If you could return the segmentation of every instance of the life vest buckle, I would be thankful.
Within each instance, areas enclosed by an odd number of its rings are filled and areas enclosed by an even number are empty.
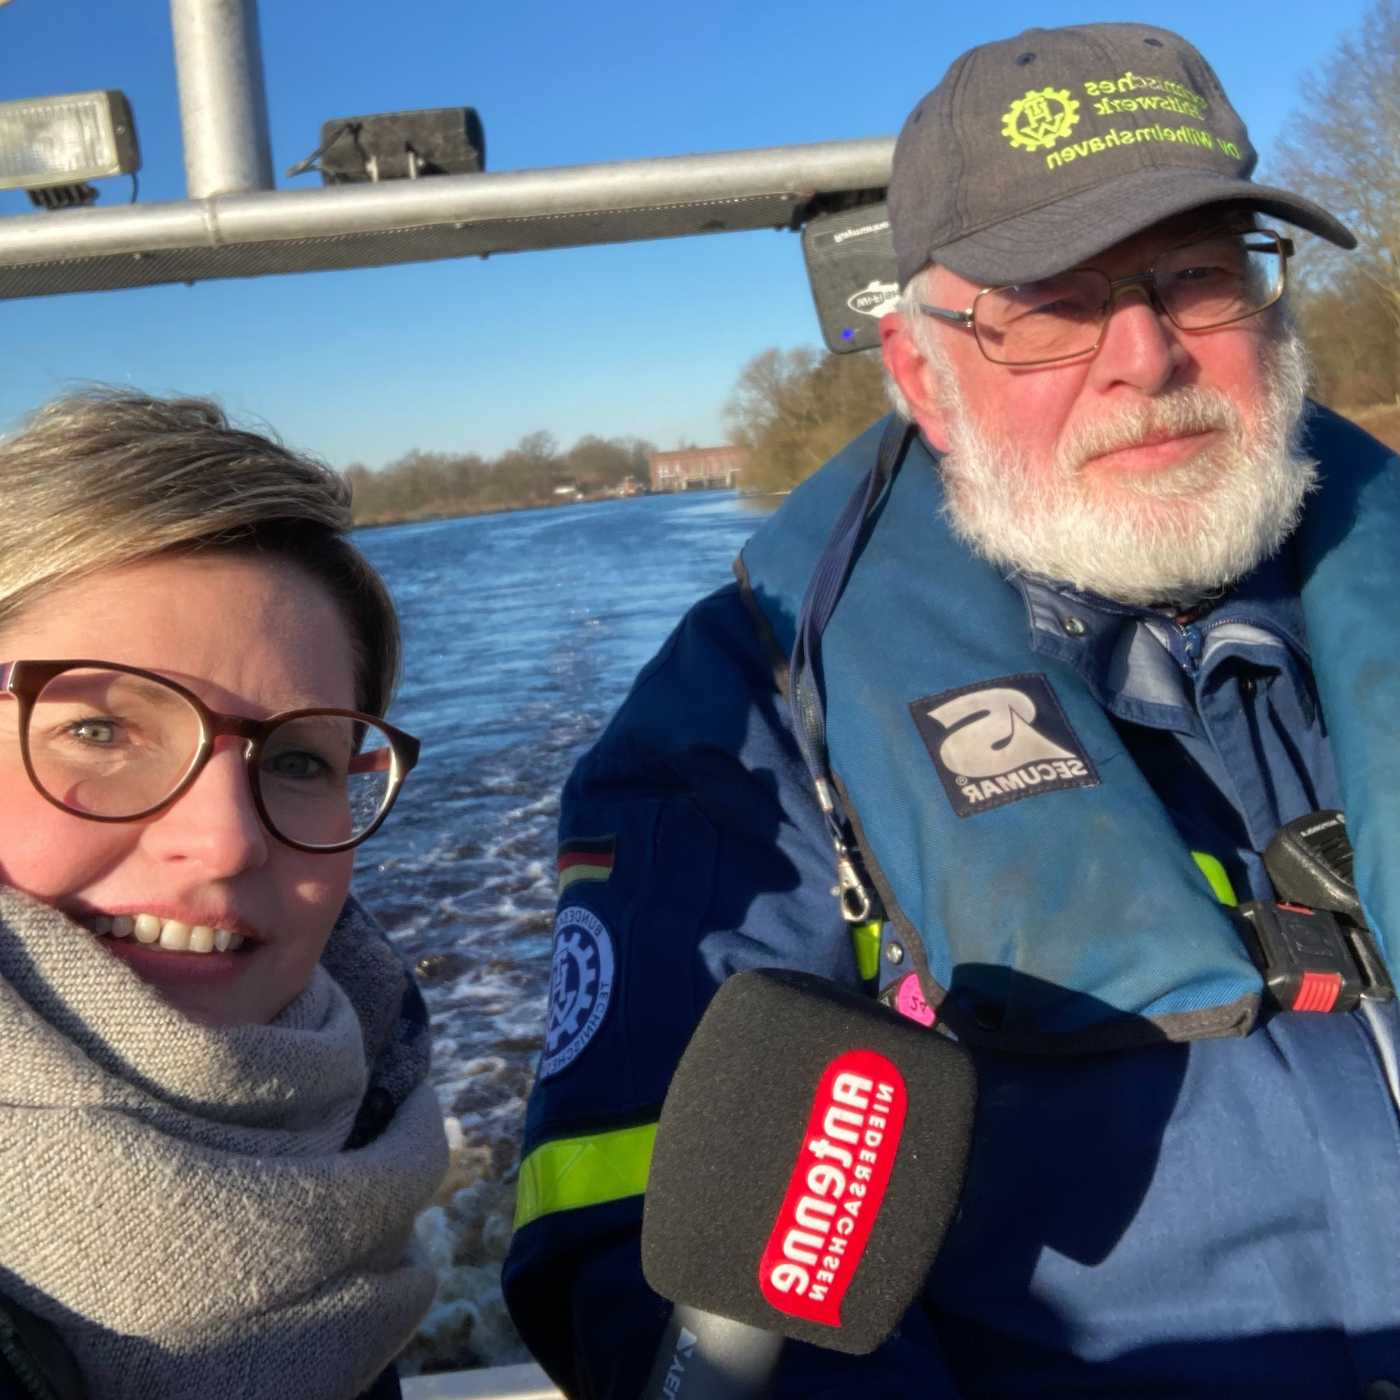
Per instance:
[[[1394,999],[1394,987],[1369,929],[1343,920],[1333,912],[1285,902],[1256,901],[1240,906],[1241,928],[1246,947],[1264,979],[1266,995],[1279,1010],[1307,1012],[1349,1012],[1364,999],[1386,1001]]]

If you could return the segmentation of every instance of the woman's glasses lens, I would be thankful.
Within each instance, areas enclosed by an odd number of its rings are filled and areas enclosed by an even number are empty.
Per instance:
[[[178,790],[198,760],[204,733],[199,713],[182,694],[158,681],[113,670],[83,667],[66,670],[48,682],[36,697],[28,727],[28,751],[35,780],[47,795],[78,815],[118,819],[140,816],[158,807]],[[374,827],[392,796],[393,750],[389,734],[370,721],[311,711],[286,719],[264,737],[253,776],[267,821],[276,835],[307,846],[334,846],[357,839]]]
[[[62,672],[47,683],[37,696],[29,721],[28,750],[35,779],[45,793],[75,813],[121,819],[151,810],[178,788],[198,754],[202,730],[200,716],[179,693],[144,677],[96,668],[76,668]]]
[[[257,778],[266,815],[276,831],[294,841],[308,846],[330,846],[361,837],[378,821],[392,792],[393,752],[388,735],[372,723],[331,714],[309,714],[286,720],[265,738],[258,764]]]

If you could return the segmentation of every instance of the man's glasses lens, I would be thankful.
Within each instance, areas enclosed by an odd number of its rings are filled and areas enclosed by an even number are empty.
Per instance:
[[[204,733],[200,715],[184,696],[154,680],[103,668],[72,668],[48,681],[35,699],[26,741],[34,778],[47,795],[78,814],[103,818],[128,819],[154,810],[178,790],[197,761]],[[393,752],[389,735],[370,721],[314,711],[287,719],[265,736],[252,776],[267,819],[276,834],[308,846],[332,846],[356,839],[375,825],[392,793]]]
[[[1035,282],[992,290],[980,295],[974,305],[974,328],[986,356],[1003,363],[1026,364],[1069,356],[1094,347],[1108,302],[1109,282],[1104,275],[1092,270],[1077,270]]]
[[[974,303],[974,329],[986,357],[1002,363],[1029,365],[1089,352],[1098,341],[1110,304],[1112,284],[1106,275],[1094,269],[1079,269],[1039,281],[983,291]],[[1285,261],[1280,242],[1270,233],[1225,234],[1166,252],[1153,265],[1151,280],[1159,305],[1180,329],[1195,330],[1224,325],[1254,315],[1279,299],[1282,293]]]
[[[1225,324],[1252,315],[1276,301],[1283,291],[1284,260],[1278,241],[1268,234],[1224,236],[1169,252],[1156,262],[1155,277],[1158,294],[1169,316],[1183,329],[1202,329]]]

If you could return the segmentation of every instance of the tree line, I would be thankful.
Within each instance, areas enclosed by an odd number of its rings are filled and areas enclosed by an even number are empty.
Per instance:
[[[564,452],[552,434],[540,430],[523,436],[516,446],[492,459],[473,452],[457,453],[412,450],[378,471],[356,462],[344,470],[353,490],[354,521],[359,525],[398,520],[474,513],[559,502],[561,498],[596,497],[617,491],[629,477],[645,487],[652,444],[636,437],[604,438],[587,434]]]

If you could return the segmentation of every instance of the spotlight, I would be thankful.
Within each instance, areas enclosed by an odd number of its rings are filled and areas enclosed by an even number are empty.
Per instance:
[[[0,188],[21,188],[29,191],[36,202],[50,207],[91,202],[97,195],[85,182],[118,174],[134,174],[140,167],[140,156],[130,106],[124,94],[116,90],[103,90],[0,103]]]

